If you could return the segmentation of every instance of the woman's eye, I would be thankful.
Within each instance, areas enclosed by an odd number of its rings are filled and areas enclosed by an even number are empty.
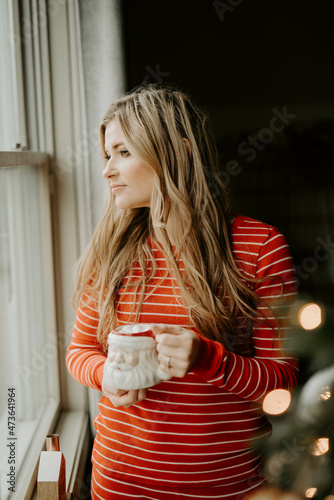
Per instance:
[[[110,158],[110,157],[111,156],[106,154],[104,157],[108,162]]]
[[[126,157],[130,155],[130,152],[128,150],[124,149],[122,150],[120,150],[120,152],[121,156],[122,156]]]

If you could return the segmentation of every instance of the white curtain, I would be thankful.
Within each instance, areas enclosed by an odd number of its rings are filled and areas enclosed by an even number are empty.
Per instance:
[[[91,221],[87,218],[80,223],[87,225],[85,233],[89,239],[94,228],[101,217],[105,198],[107,186],[101,175],[102,169],[99,146],[99,124],[106,110],[113,100],[121,96],[125,89],[125,68],[120,0],[79,0],[77,4],[79,16],[78,20],[80,36],[78,41],[81,45],[82,65],[82,72],[84,87],[85,127],[80,146],[80,155],[85,155],[82,159],[88,163],[89,175],[89,186],[90,192],[86,194],[90,201],[90,207]],[[96,433],[92,423],[98,411],[97,403],[101,395],[97,391],[89,389],[89,404],[92,432]],[[82,241],[83,250],[88,241]]]
[[[120,0],[101,0],[97,2],[93,0],[81,0],[79,4],[83,65],[87,119],[87,132],[89,163],[91,168],[91,176],[93,227],[100,220],[105,196],[106,184],[101,175],[101,169],[98,132],[100,122],[106,110],[113,100],[119,97],[125,90],[125,68]]]

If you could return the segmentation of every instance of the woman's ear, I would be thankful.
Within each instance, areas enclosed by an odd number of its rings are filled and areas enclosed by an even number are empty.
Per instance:
[[[188,139],[187,138],[183,138],[183,142],[184,141],[189,157],[191,154],[191,147]]]

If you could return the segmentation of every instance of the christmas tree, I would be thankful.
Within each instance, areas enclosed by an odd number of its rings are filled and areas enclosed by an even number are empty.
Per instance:
[[[316,500],[334,500],[334,462],[333,449],[334,427],[334,240],[333,243],[334,184],[332,163],[334,151],[334,121],[303,122],[296,120],[279,133],[275,133],[269,142],[262,143],[263,129],[254,129],[221,138],[218,142],[222,165],[230,165],[228,161],[234,160],[234,170],[223,169],[224,179],[235,201],[235,211],[277,226],[286,237],[291,248],[299,280],[299,301],[290,312],[294,328],[291,345],[300,362],[300,375],[298,387],[292,399],[287,391],[273,391],[264,402],[264,408],[273,425],[273,434],[268,443],[262,444],[268,487],[250,498],[260,500],[280,499],[289,500],[312,498]]]
[[[273,498],[287,499],[302,498],[312,498],[316,500],[334,500],[334,459],[333,452],[334,430],[334,340],[333,332],[334,322],[333,311],[313,303],[299,303],[294,306],[295,311],[293,317],[297,323],[292,340],[293,347],[299,356],[301,367],[301,379],[300,384],[291,402],[287,391],[272,391],[264,402],[263,406],[273,424],[273,434],[262,450],[265,456],[265,471],[268,483],[267,489],[251,497],[252,499],[265,500]]]

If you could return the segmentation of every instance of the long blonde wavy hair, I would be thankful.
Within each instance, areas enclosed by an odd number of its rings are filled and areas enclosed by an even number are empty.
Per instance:
[[[138,320],[147,285],[155,271],[156,266],[148,238],[152,238],[157,243],[164,253],[169,271],[176,281],[181,293],[182,303],[188,314],[190,327],[194,327],[204,336],[226,344],[226,339],[236,331],[236,317],[254,318],[257,296],[247,285],[235,262],[231,246],[230,224],[232,215],[228,194],[221,180],[216,144],[207,115],[186,92],[173,86],[157,84],[145,84],[111,104],[102,121],[100,128],[101,152],[105,157],[105,129],[112,120],[118,120],[131,154],[155,173],[150,207],[120,210],[116,208],[114,195],[110,192],[104,216],[96,228],[90,243],[81,261],[74,302],[77,306],[84,289],[97,299],[100,316],[97,337],[106,350],[108,332],[116,323],[116,303],[120,287],[124,285],[124,277],[128,276],[126,287],[134,287],[138,303],[134,308],[134,321]],[[135,262],[142,268],[142,278],[133,282],[131,268]],[[167,220],[174,230],[172,246],[166,230]],[[181,275],[178,264],[179,259],[183,260],[185,272]]]

